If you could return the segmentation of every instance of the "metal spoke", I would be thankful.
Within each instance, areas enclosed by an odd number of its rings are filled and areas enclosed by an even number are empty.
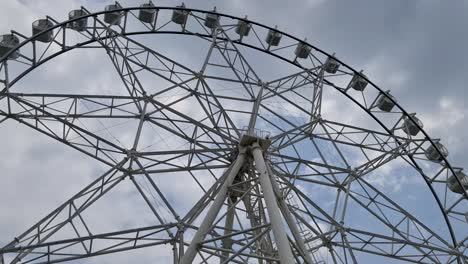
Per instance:
[[[16,31],[0,37],[0,125],[15,120],[108,166],[109,170],[0,250],[0,263],[53,263],[71,261],[154,246],[175,263],[364,263],[369,260],[385,263],[391,260],[414,263],[466,263],[468,244],[468,205],[467,178],[461,168],[452,168],[445,147],[426,133],[418,119],[404,110],[391,95],[373,84],[366,76],[319,49],[284,32],[249,20],[219,13],[188,8],[156,6],[151,1],[139,7],[124,7],[117,2],[106,7],[105,11],[94,13],[83,7],[70,13],[70,20],[61,23],[48,16],[42,21],[44,28],[33,25],[34,36],[30,38]],[[73,94],[63,89],[63,93],[45,92],[50,87],[17,87],[28,83],[21,80],[36,69],[55,62],[54,58],[71,51],[86,52],[90,50],[103,51],[119,79],[119,86],[104,92],[95,87],[85,87]],[[88,218],[89,208],[121,183],[127,178],[134,195],[147,211],[150,224],[107,232],[99,231]],[[328,99],[349,111],[349,116],[333,115],[324,107]],[[169,45],[180,46],[179,39],[192,40],[178,57],[163,50]],[[424,213],[409,201],[409,193],[423,197]],[[377,177],[402,181],[400,189],[391,189]],[[263,61],[264,55],[272,59]]]
[[[21,249],[22,247],[28,247],[24,250],[19,251],[12,263],[17,263],[27,255],[36,247],[38,247],[66,225],[72,225],[75,218],[79,218],[79,221],[83,221],[81,214],[86,209],[103,196],[123,180],[129,174],[123,170],[123,166],[128,162],[126,158],[112,168],[79,192],[66,202],[53,211],[47,216],[34,225],[25,232],[18,236],[3,248],[5,250],[13,247]]]
[[[162,225],[152,226],[107,233],[90,235],[71,239],[61,240],[25,246],[1,249],[0,254],[12,254],[10,253],[21,254],[25,252],[35,256],[30,259],[23,260],[21,263],[56,263],[75,260],[95,256],[130,250],[147,247],[151,247],[174,243],[173,239],[166,238],[160,235],[163,231],[173,229],[178,225],[174,223],[169,223]],[[82,252],[68,253],[67,251],[78,244],[82,244],[86,245]]]

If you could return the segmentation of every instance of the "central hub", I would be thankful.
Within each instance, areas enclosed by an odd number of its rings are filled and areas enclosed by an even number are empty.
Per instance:
[[[240,140],[239,145],[243,147],[247,147],[252,146],[253,143],[257,142],[264,151],[266,151],[269,147],[271,145],[271,141],[269,137],[269,134],[265,133],[264,132],[261,136],[257,133],[253,133],[251,134],[247,133],[242,135]]]

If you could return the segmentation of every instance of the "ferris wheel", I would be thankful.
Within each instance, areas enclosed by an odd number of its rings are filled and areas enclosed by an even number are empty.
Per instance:
[[[88,185],[42,219],[31,217],[36,223],[0,248],[0,263],[48,263],[69,262],[128,251],[149,248],[166,256],[155,263],[377,263],[468,263],[468,175],[448,161],[449,153],[440,140],[431,138],[423,129],[423,123],[416,115],[403,109],[391,93],[376,86],[365,75],[342,62],[337,55],[328,53],[279,29],[222,13],[192,9],[184,6],[170,7],[155,6],[151,1],[136,7],[125,7],[117,3],[105,7],[104,11],[92,12],[83,7],[69,12],[69,20],[60,22],[49,16],[32,22],[32,36],[14,31],[0,36],[0,123],[15,121],[79,152],[108,168]],[[119,77],[120,85],[105,90],[94,87],[54,90],[39,86],[32,89],[22,86],[23,80],[71,53],[85,54],[91,51],[106,55],[106,60],[84,66],[92,69],[108,63]],[[134,189],[135,202],[143,203],[150,217],[138,225],[116,225],[110,232],[95,225],[89,211],[115,189],[122,184]],[[196,196],[173,191],[175,185],[185,185],[195,190]]]

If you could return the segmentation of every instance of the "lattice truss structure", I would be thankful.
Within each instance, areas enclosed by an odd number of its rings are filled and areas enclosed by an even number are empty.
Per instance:
[[[0,249],[1,263],[55,263],[150,247],[170,257],[170,263],[296,263],[468,263],[468,220],[467,179],[461,168],[452,167],[447,159],[448,153],[439,140],[431,139],[416,116],[401,108],[393,96],[374,85],[364,74],[349,67],[336,57],[286,33],[248,20],[218,13],[179,7],[156,7],[150,2],[139,7],[123,7],[117,3],[100,12],[92,12],[84,8],[70,12],[68,22],[59,22],[50,17],[33,22],[33,37],[14,31],[2,36],[0,43],[1,64],[0,123],[13,120],[72,148],[107,166],[108,170],[56,209]],[[38,86],[33,93],[22,92],[21,80],[35,69],[52,64],[55,58],[69,52],[92,50],[102,50],[120,78],[121,86],[105,92],[84,88],[73,93],[46,93]],[[118,227],[113,232],[105,232],[93,226],[87,211],[123,183],[134,189],[150,215],[147,224],[130,228]],[[153,43],[163,36],[180,39],[182,51],[195,46],[198,66],[188,65]],[[191,184],[199,193],[198,200],[185,200],[183,194],[169,197],[160,181]],[[400,186],[400,193],[391,186],[409,177],[418,183]],[[416,198],[411,205],[406,192],[411,192]],[[151,134],[158,134],[162,140],[151,141]],[[326,102],[337,101],[331,111]]]

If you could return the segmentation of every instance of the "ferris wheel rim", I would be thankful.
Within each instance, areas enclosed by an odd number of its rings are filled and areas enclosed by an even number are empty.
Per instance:
[[[27,38],[13,49],[8,52],[0,59],[0,63],[8,60],[9,56],[20,50],[20,48],[33,41],[39,36],[58,28],[64,27],[71,23],[84,18],[95,17],[99,15],[115,12],[125,12],[139,10],[182,10],[190,12],[197,12],[205,14],[213,14],[222,17],[227,17],[239,21],[243,21],[269,30],[273,30],[283,35],[295,40],[308,46],[322,54],[333,58],[348,69],[364,78],[382,95],[391,100],[402,113],[404,117],[409,118],[414,121],[413,116],[400,105],[395,99],[366,76],[362,74],[357,70],[333,55],[304,40],[302,40],[286,32],[255,21],[223,13],[213,11],[183,7],[156,6],[144,7],[124,7],[117,9],[94,12],[91,13],[85,9],[89,13],[83,16],[57,23],[53,26],[34,36]],[[84,46],[109,37],[103,37],[96,39],[86,41],[59,51],[55,53],[40,63],[31,67],[17,78],[10,83],[12,86],[24,76],[42,64],[56,57],[81,46]],[[185,31],[139,31],[127,33],[127,32],[120,33],[125,36],[152,34],[172,34],[193,36],[197,36],[197,34]],[[256,47],[240,41],[232,41],[238,44],[266,53],[289,63],[302,69],[307,70],[307,68],[303,67],[284,57],[272,53],[267,50]],[[354,100],[347,94],[334,87],[365,111],[383,128],[390,134],[393,132],[365,107]],[[430,142],[432,146],[436,146],[437,141],[433,140],[418,122],[413,122],[421,131],[425,137]],[[456,172],[446,157],[441,155],[443,159],[453,174]],[[443,153],[437,147],[436,149],[439,155]],[[48,15],[46,19],[52,19]],[[12,33],[19,33],[13,30]],[[468,198],[468,195],[464,195]]]
[[[14,49],[9,51],[0,62],[7,61],[10,54],[12,54],[28,43],[35,41],[37,36],[53,30],[57,28],[63,27],[72,22],[87,17],[91,17],[113,12],[120,11],[126,12],[136,10],[146,9],[167,10],[183,10],[191,12],[197,12],[205,14],[213,14],[229,18],[236,20],[254,24],[265,29],[274,30],[297,41],[306,44],[314,50],[328,57],[334,56],[326,52],[309,43],[280,30],[276,29],[254,21],[222,13],[197,9],[176,7],[164,7],[156,6],[154,7],[131,7],[105,11],[90,13],[85,16],[69,20],[59,23],[35,36],[29,38],[22,42]],[[412,115],[407,112],[400,104],[369,79],[339,59],[334,57],[342,65],[356,74],[358,74],[364,78],[381,94],[390,99],[401,112],[403,116],[409,118],[414,121]],[[454,246],[457,246],[457,240],[451,222],[446,213],[438,196],[432,185],[425,177],[421,169],[420,173],[435,198],[444,217],[452,239]],[[74,49],[82,45],[87,45],[98,40],[96,39],[80,43],[75,46],[57,52],[43,61],[31,67],[11,83],[13,85],[36,68],[58,56]],[[345,92],[340,90],[335,87],[335,89],[339,91],[368,114],[389,134],[394,134],[376,115]],[[122,33],[122,35],[129,36],[147,34],[176,34],[192,36],[197,35],[189,32],[170,31],[148,32],[141,31],[141,32]],[[264,52],[271,55],[288,62],[295,66],[305,70],[309,70],[301,66],[284,57],[271,53],[266,50],[241,42],[235,42],[235,43]],[[413,123],[420,129],[425,138],[435,147],[437,142],[431,138],[427,132],[416,122]],[[441,154],[441,157],[452,174],[456,174],[454,168],[445,156]],[[419,168],[418,164],[412,156],[410,158],[413,164]],[[440,150],[436,147],[437,153],[442,154]],[[459,183],[463,187],[458,178],[456,178]],[[463,196],[467,197],[466,191]]]

